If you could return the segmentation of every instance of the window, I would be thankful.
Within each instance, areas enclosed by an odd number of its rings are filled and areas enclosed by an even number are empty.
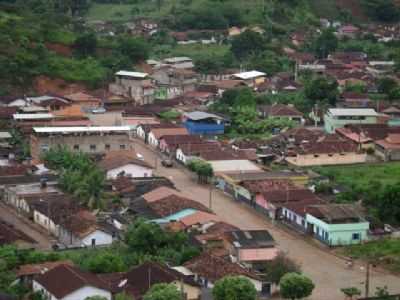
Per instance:
[[[111,147],[110,144],[105,144],[105,150],[108,151],[112,148]]]
[[[92,145],[94,144],[90,145],[90,149],[91,151],[95,151],[96,149],[96,145]]]
[[[45,144],[42,144],[40,147],[43,152],[44,150],[44,152],[49,150],[49,145]]]
[[[126,145],[122,144],[120,146],[120,150],[125,150],[126,149]]]
[[[79,148],[79,144],[78,146],[77,144],[73,146],[73,149],[77,151],[78,151],[80,147]]]
[[[317,158],[319,157],[319,155],[315,154],[314,153],[314,157]]]
[[[353,233],[352,235],[352,239],[355,240],[360,240],[360,234],[358,233]]]

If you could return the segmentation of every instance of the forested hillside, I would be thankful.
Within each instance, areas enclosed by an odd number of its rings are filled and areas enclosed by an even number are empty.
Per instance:
[[[133,65],[149,57],[161,57],[169,55],[186,55],[194,58],[200,71],[239,66],[244,64],[248,67],[255,67],[266,70],[270,73],[287,70],[290,66],[287,60],[280,55],[282,47],[289,43],[290,33],[319,26],[319,18],[323,17],[344,22],[350,21],[363,23],[367,20],[391,22],[398,20],[399,10],[391,0],[354,0],[350,1],[310,0],[247,0],[107,0],[71,0],[67,1],[55,0],[0,0],[0,95],[32,93],[32,85],[39,76],[63,79],[66,83],[79,82],[90,88],[104,87],[114,71],[123,68],[132,69]],[[184,47],[177,45],[169,33],[193,30],[226,30],[233,26],[242,27],[257,26],[264,34],[252,33],[244,36],[235,44],[228,40],[222,40],[212,45],[191,45]],[[148,38],[139,37],[128,33],[124,24],[144,17],[150,18],[160,25],[158,33]],[[105,22],[107,27],[112,34],[99,33],[94,30],[96,22]]]

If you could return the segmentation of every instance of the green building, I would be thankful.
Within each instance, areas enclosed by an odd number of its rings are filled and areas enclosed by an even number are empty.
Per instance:
[[[348,124],[376,124],[378,121],[378,115],[374,109],[364,108],[331,108],[325,113],[324,117],[325,131],[328,133],[335,133],[336,128],[341,128]]]
[[[315,205],[307,207],[306,221],[307,227],[307,231],[320,241],[330,246],[337,246],[354,244],[358,244],[368,240],[369,223],[362,215],[356,205],[346,204],[326,204],[322,205]]]

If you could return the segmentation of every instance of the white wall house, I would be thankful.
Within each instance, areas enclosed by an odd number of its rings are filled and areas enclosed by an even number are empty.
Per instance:
[[[113,240],[113,239],[112,235],[101,230],[98,229],[93,232],[81,238],[81,244],[85,246],[93,246],[91,245],[100,246],[108,245],[112,244]]]
[[[124,176],[133,177],[151,177],[153,172],[152,168],[138,165],[131,163],[133,164],[129,164],[116,168],[107,171],[107,179],[113,179],[117,178],[120,174],[124,174]]]
[[[65,296],[61,298],[57,298],[57,297],[53,295],[37,282],[34,279],[33,284],[33,289],[35,292],[38,291],[42,291],[46,298],[46,299],[51,300],[84,300],[89,297],[96,296],[98,296],[106,298],[107,300],[111,300],[112,296],[110,292],[105,290],[90,286],[86,286],[76,290]]]
[[[49,217],[35,209],[33,212],[33,218],[35,223],[41,226],[46,230],[53,235],[57,237],[58,235],[59,229],[58,225],[53,222]]]

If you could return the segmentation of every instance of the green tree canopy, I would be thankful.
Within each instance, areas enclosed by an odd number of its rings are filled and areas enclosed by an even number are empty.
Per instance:
[[[304,92],[306,97],[316,103],[316,102],[325,101],[329,102],[330,105],[335,105],[339,92],[338,88],[338,84],[336,80],[326,77],[319,76],[310,80],[306,82]]]
[[[77,55],[84,57],[91,56],[95,55],[97,44],[97,40],[96,36],[93,32],[89,32],[81,35],[77,38],[74,44],[75,51],[79,54]]]
[[[301,299],[310,296],[315,286],[311,280],[307,277],[303,275],[296,273],[288,273],[283,276],[280,282],[280,292],[282,297],[286,299],[292,299],[290,300]]]
[[[225,300],[229,299],[242,300],[253,300],[257,299],[257,292],[253,284],[247,278],[241,277],[228,276],[216,281],[215,286],[214,285],[212,292],[214,300]]]
[[[332,29],[324,29],[321,34],[317,37],[312,46],[316,55],[320,58],[326,58],[328,55],[336,50],[338,46],[338,40],[334,33]]]
[[[250,30],[246,30],[246,31],[242,33],[236,37],[232,40],[231,49],[236,58],[241,60],[260,53],[265,49],[266,43],[265,38],[260,34],[256,32]]]
[[[378,21],[389,22],[396,22],[400,20],[400,10],[393,0],[363,0],[362,3],[368,15],[374,19]]]
[[[144,295],[143,300],[181,300],[182,298],[181,292],[172,284],[159,283],[161,284],[156,284],[152,286],[148,292]]]
[[[269,281],[273,283],[278,284],[284,275],[288,273],[301,273],[301,269],[299,265],[297,263],[290,259],[282,253],[280,253],[276,258],[271,261],[267,262],[265,268],[265,278]]]

